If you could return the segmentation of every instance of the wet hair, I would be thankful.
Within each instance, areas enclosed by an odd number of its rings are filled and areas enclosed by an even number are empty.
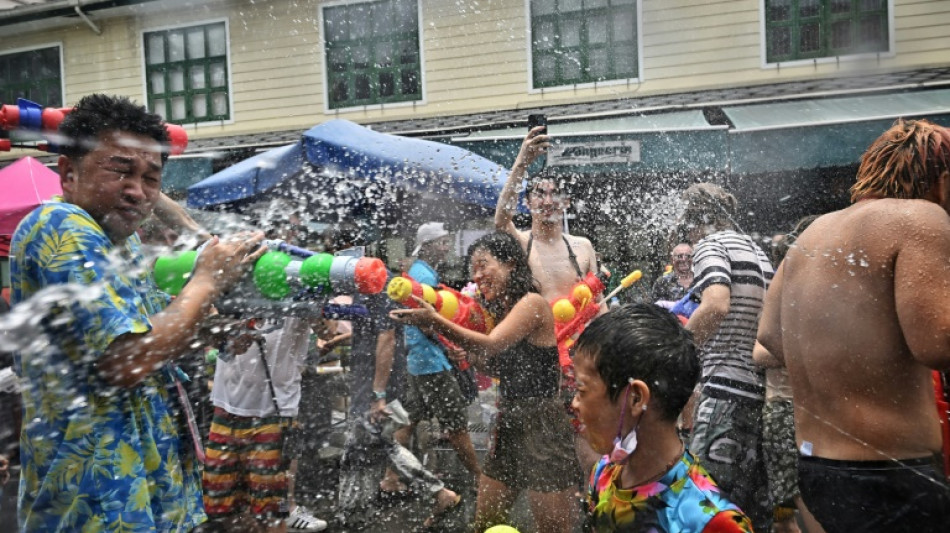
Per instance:
[[[908,120],[898,119],[893,126],[876,139],[862,156],[855,183],[851,188],[851,201],[855,202],[868,197],[877,197],[903,199],[922,199],[945,171],[950,171],[950,131],[927,120]]]
[[[487,252],[499,262],[512,265],[513,269],[506,284],[506,291],[505,298],[485,303],[490,311],[500,318],[506,314],[514,304],[530,292],[539,292],[527,261],[527,257],[519,242],[511,235],[505,232],[493,232],[482,236],[470,245],[467,252],[467,258],[469,266],[475,252],[482,250]]]
[[[554,186],[557,193],[564,195],[568,195],[567,184],[567,179],[563,176],[554,174],[546,169],[528,176],[525,191],[526,196],[529,195],[544,182],[551,182]]]
[[[809,215],[799,220],[791,232],[783,236],[772,246],[771,257],[773,264],[777,267],[784,259],[788,251],[792,246],[800,235],[816,220],[821,216],[819,215]]]
[[[612,402],[616,402],[631,378],[645,382],[659,405],[661,415],[668,420],[675,420],[686,404],[700,376],[700,365],[692,333],[686,330],[672,313],[656,305],[641,303],[623,305],[597,318],[588,325],[576,342],[575,354],[593,358],[594,365],[606,386],[608,396]]]
[[[691,186],[684,191],[682,197],[686,205],[684,216],[684,222],[688,225],[694,227],[702,227],[708,225],[712,225],[718,230],[738,228],[735,220],[737,205],[737,201],[735,197],[720,187],[711,183],[699,183]]]
[[[82,98],[72,111],[65,116],[58,129],[63,138],[60,142],[59,153],[73,159],[80,159],[94,149],[103,134],[110,132],[124,132],[152,138],[162,146],[161,159],[164,165],[168,157],[168,135],[161,117],[148,111],[143,107],[122,96],[112,96],[101,94],[92,94]]]

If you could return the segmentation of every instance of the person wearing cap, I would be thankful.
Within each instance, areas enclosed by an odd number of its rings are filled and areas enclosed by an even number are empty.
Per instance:
[[[394,436],[402,445],[407,445],[417,423],[422,420],[436,418],[466,469],[477,478],[482,474],[474,447],[467,429],[466,403],[442,344],[437,340],[426,335],[417,327],[407,326],[405,330],[408,375],[403,403],[409,415],[411,424],[397,431]],[[435,287],[439,284],[439,275],[433,265],[437,266],[445,260],[450,246],[450,234],[441,222],[429,222],[420,226],[417,231],[415,248],[412,255],[415,259],[407,273],[415,281]]]
[[[771,531],[772,511],[762,450],[762,411],[765,399],[765,370],[755,365],[752,355],[759,320],[766,292],[773,276],[773,268],[766,254],[750,236],[740,232],[734,219],[737,206],[736,197],[710,182],[691,185],[683,194],[685,208],[683,222],[690,241],[695,243],[693,261],[694,282],[691,291],[701,301],[686,324],[700,350],[701,373],[689,447],[700,459],[721,488],[750,518],[756,531]]]

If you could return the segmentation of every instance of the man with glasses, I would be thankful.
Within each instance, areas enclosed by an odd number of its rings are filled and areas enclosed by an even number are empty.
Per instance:
[[[662,276],[654,283],[652,290],[652,298],[654,302],[676,302],[684,296],[693,282],[692,261],[693,254],[692,247],[686,243],[680,243],[674,247],[671,253],[671,259],[672,269],[669,273]]]

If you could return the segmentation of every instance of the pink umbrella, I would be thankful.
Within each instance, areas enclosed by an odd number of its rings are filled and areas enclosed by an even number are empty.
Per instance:
[[[62,193],[60,178],[58,174],[46,167],[38,160],[28,156],[0,170],[0,219],[0,236],[13,234],[17,225],[23,217],[42,202]]]

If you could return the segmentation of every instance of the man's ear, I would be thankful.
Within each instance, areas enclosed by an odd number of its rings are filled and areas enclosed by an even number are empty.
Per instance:
[[[77,170],[72,160],[64,155],[60,155],[57,162],[62,187],[64,194],[71,193],[75,185],[77,178]]]
[[[651,399],[651,392],[648,385],[643,380],[634,380],[630,385],[631,389],[628,399],[629,403],[628,408],[631,413],[638,413],[645,410]]]

